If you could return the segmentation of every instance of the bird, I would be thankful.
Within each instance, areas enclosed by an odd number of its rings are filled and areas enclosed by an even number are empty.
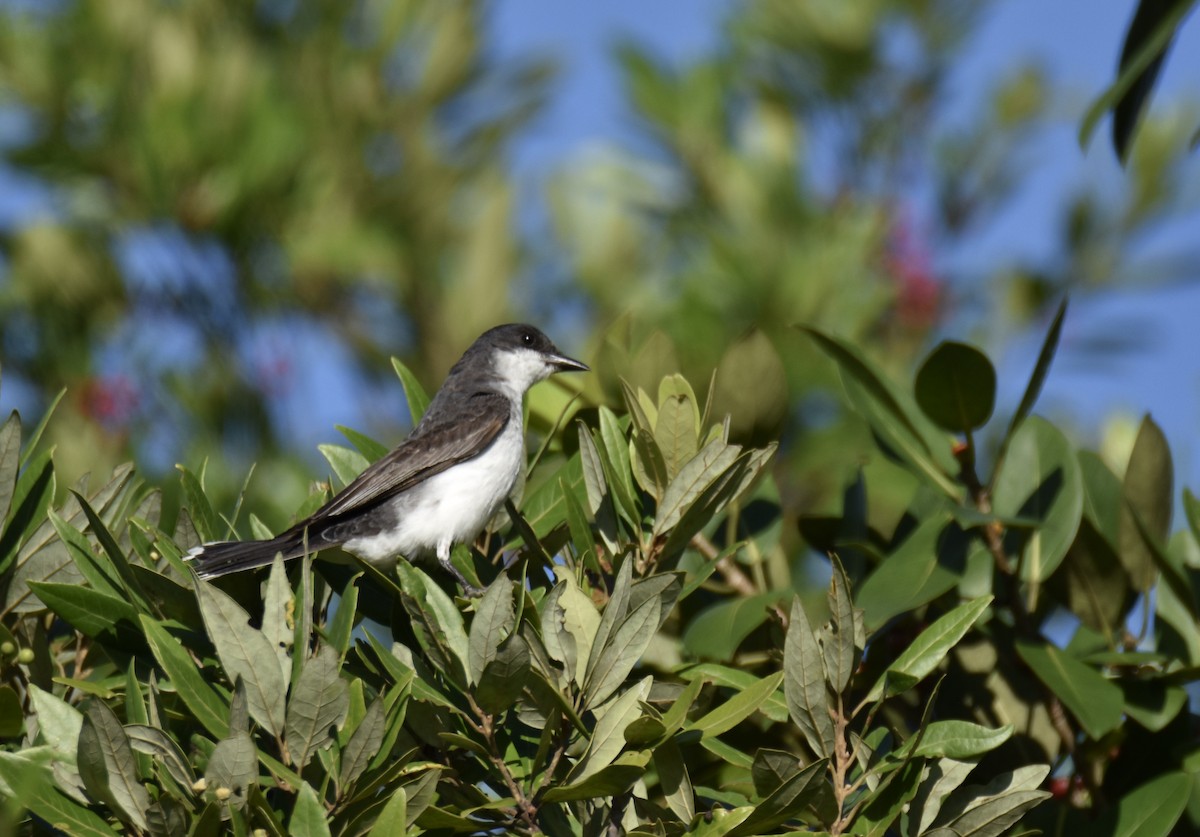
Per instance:
[[[440,565],[454,577],[468,594],[478,592],[449,560],[453,544],[473,541],[516,489],[526,463],[522,411],[523,396],[534,384],[562,371],[590,371],[588,366],[561,353],[543,332],[528,324],[504,324],[485,331],[456,362],[411,434],[312,514],[270,540],[208,542],[191,550],[187,557],[201,578],[207,579],[271,564],[279,554],[285,561],[337,545],[383,571],[390,571],[401,556],[407,560],[434,553]]]

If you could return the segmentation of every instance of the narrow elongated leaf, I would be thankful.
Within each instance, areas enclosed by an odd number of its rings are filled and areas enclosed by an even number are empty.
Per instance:
[[[291,837],[330,837],[330,831],[324,806],[313,787],[306,782],[300,787],[288,826],[288,832]]]
[[[827,759],[820,759],[811,763],[782,784],[769,796],[755,807],[753,813],[739,825],[728,832],[729,837],[745,837],[752,835],[774,833],[779,826],[799,816],[806,806],[818,796],[824,786]]]
[[[413,621],[413,627],[427,652],[440,654],[444,659],[443,671],[461,683],[465,683],[470,644],[461,614],[450,599],[424,572],[405,561],[400,561],[396,568],[405,596],[402,600],[406,610]]]
[[[675,477],[686,462],[690,461],[697,451],[698,433],[698,409],[693,398],[689,398],[685,393],[671,393],[660,399],[654,435],[667,469],[668,480]]]
[[[689,825],[696,816],[695,794],[686,765],[683,760],[680,750],[674,739],[668,739],[654,750],[654,761],[662,791],[668,807],[680,822]]]
[[[603,647],[585,688],[584,706],[594,707],[602,703],[619,687],[641,658],[657,630],[660,605],[657,597],[647,600],[624,620],[614,633],[610,642]]]
[[[2,752],[0,756],[0,781],[12,790],[14,798],[56,830],[74,837],[113,837],[114,832],[103,819],[89,809],[74,802],[56,789],[54,777],[48,765],[32,766],[18,754]]]
[[[1129,793],[1118,802],[1112,820],[1112,831],[1106,832],[1114,837],[1160,837],[1171,832],[1186,807],[1192,783],[1191,778],[1187,774],[1175,771],[1161,775],[1141,785]]]
[[[945,824],[925,833],[927,837],[1001,837],[1030,810],[1051,796],[1048,792],[1035,790],[1021,790],[986,799]]]
[[[1090,667],[1051,645],[1019,642],[1016,647],[1020,656],[1039,678],[1059,697],[1093,739],[1098,739],[1120,724],[1124,701],[1120,688]]]
[[[92,700],[88,707],[81,727],[77,755],[77,765],[85,786],[91,795],[109,805],[124,821],[144,829],[148,828],[144,812],[150,805],[149,795],[139,781],[134,754],[120,721],[109,707],[99,700]]]
[[[393,357],[392,362],[394,370],[402,383],[412,423],[414,427],[421,419],[430,402],[430,398],[416,377],[406,365],[398,359]]]
[[[599,717],[585,755],[568,774],[568,783],[575,783],[595,774],[612,763],[625,745],[624,730],[642,715],[640,704],[648,695],[653,679],[648,676],[596,711]]]
[[[27,687],[31,703],[38,722],[38,734],[41,740],[51,747],[65,761],[72,763],[75,758],[79,734],[83,719],[82,713],[73,706],[50,692],[44,691],[31,682]]]
[[[871,794],[855,819],[853,827],[854,833],[866,837],[883,837],[899,817],[901,813],[918,791],[924,766],[920,760],[913,760],[906,763],[897,771],[887,776],[884,782]]]
[[[350,787],[367,768],[380,750],[387,726],[387,719],[384,709],[384,697],[378,697],[371,704],[341,753],[340,784],[344,787]]]
[[[228,706],[213,689],[177,640],[155,621],[143,615],[139,618],[148,643],[155,658],[179,695],[198,721],[215,737],[222,738],[228,734]]]
[[[933,721],[925,727],[919,739],[915,736],[907,743],[916,745],[915,750],[907,744],[897,753],[908,756],[960,759],[976,758],[998,747],[1012,736],[1014,726],[1008,725],[994,729],[969,722],[956,720]]]
[[[855,602],[862,608],[864,621],[869,628],[877,629],[895,615],[915,609],[951,590],[960,580],[964,566],[967,537],[961,528],[946,514],[934,514],[924,521],[876,568],[859,589]]]
[[[995,470],[999,470],[1007,452],[1008,447],[1016,430],[1030,414],[1038,398],[1056,352],[1069,300],[1064,297],[1058,308],[1045,337],[1033,370],[1017,409],[1012,416],[995,461]]]
[[[778,672],[758,681],[722,703],[690,725],[689,728],[700,731],[704,737],[718,736],[732,728],[756,712],[769,697],[774,694],[784,677],[784,672]]]
[[[155,763],[160,766],[183,788],[190,788],[195,781],[195,774],[179,746],[174,740],[160,729],[144,724],[130,724],[125,727],[125,731],[134,750],[154,757]]]
[[[349,484],[370,464],[367,458],[360,452],[339,445],[321,444],[318,449],[328,462],[334,473],[343,486]]]
[[[388,837],[405,833],[408,824],[407,811],[407,794],[404,787],[398,787],[388,800],[375,823],[368,833],[368,837]]]
[[[632,752],[623,754],[612,763],[583,777],[552,788],[544,794],[543,799],[548,802],[561,802],[602,798],[616,796],[629,790],[645,772],[650,756],[645,752]]]
[[[599,420],[604,457],[604,461],[608,484],[616,501],[617,510],[635,530],[640,526],[640,516],[629,451],[629,445],[614,413],[604,405],[599,410]]]
[[[389,451],[386,446],[352,428],[341,425],[335,425],[336,429],[345,436],[364,457],[369,462],[373,462],[385,456]]]
[[[513,584],[505,575],[496,578],[481,598],[477,600],[475,616],[470,625],[468,641],[468,668],[471,682],[478,683],[484,669],[495,657],[500,644],[513,630],[515,623],[513,612]]]
[[[11,507],[19,470],[21,435],[21,425],[18,413],[14,409],[0,430],[0,525],[7,521]]]
[[[863,646],[856,635],[856,623],[861,624],[861,615],[857,620],[849,588],[849,581],[840,561],[835,557],[832,562],[833,570],[828,595],[832,620],[822,634],[822,648],[825,655],[826,671],[834,692],[839,693],[844,691],[858,665]]]
[[[902,682],[913,686],[937,668],[946,655],[962,638],[986,610],[993,600],[993,596],[985,596],[957,607],[942,616],[923,631],[900,655],[888,668],[886,673],[879,679],[865,699],[869,702],[877,700],[884,696],[885,685],[890,686],[888,694],[896,694],[895,685]],[[897,679],[896,674],[905,676]]]
[[[734,463],[741,451],[740,447],[727,444],[719,439],[714,439],[683,465],[667,485],[657,510],[653,530],[655,536],[664,534],[674,527],[687,510],[714,481]]]
[[[976,760],[959,760],[942,758],[930,763],[928,773],[910,806],[909,817],[911,833],[923,834],[932,826],[946,798],[962,784],[976,765]],[[912,823],[916,823],[916,829],[912,828]]]
[[[499,714],[514,704],[526,685],[531,669],[531,657],[528,645],[519,633],[513,633],[502,642],[493,658],[484,667],[476,694],[480,707],[493,714]]]
[[[87,587],[57,583],[29,581],[29,587],[48,608],[68,622],[81,633],[94,638],[106,636],[114,637],[119,633],[128,634],[137,621],[138,613],[125,599],[112,596]]]
[[[800,599],[797,595],[793,598],[784,650],[785,697],[792,720],[799,727],[810,747],[820,758],[833,752],[834,738],[823,657]]]
[[[294,611],[295,604],[281,556],[277,554],[274,559],[268,577],[264,594],[262,624],[262,633],[272,648],[278,661],[282,681],[285,689],[290,682],[292,671],[292,658],[289,652],[294,642],[295,631],[290,619]]]
[[[293,764],[302,769],[316,751],[329,745],[332,739],[330,729],[343,723],[349,704],[348,687],[340,675],[340,667],[336,652],[323,644],[315,655],[306,662],[288,700],[285,726],[287,743]]]
[[[1123,502],[1120,509],[1118,529],[1118,555],[1136,589],[1144,592],[1154,584],[1158,574],[1158,566],[1153,553],[1153,546],[1161,548],[1169,531],[1173,504],[1173,467],[1170,451],[1163,431],[1147,414],[1143,419],[1126,470],[1122,487]],[[1153,544],[1146,544],[1146,536],[1153,540]]]
[[[196,580],[196,590],[206,628],[228,677],[235,682],[240,676],[245,685],[250,715],[260,724],[277,736],[283,732],[284,724],[286,686],[275,650],[262,632],[249,626],[249,615],[232,597],[210,584]]]
[[[587,662],[586,673],[587,678],[591,678],[598,662],[615,629],[629,615],[632,583],[633,560],[626,560],[619,569],[606,605],[597,626]]]

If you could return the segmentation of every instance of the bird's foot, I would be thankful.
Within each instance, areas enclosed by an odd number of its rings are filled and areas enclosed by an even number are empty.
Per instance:
[[[458,568],[457,568],[448,557],[444,559],[439,558],[440,565],[455,578],[462,587],[466,596],[474,598],[483,594],[484,590],[470,583]]]

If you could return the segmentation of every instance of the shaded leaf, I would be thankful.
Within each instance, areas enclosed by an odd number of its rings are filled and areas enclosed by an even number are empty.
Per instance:
[[[305,663],[288,699],[285,725],[287,742],[293,764],[300,768],[304,767],[315,752],[329,745],[332,739],[331,728],[342,724],[348,708],[348,687],[340,675],[340,667],[336,652],[323,644],[314,656]]]
[[[790,716],[800,729],[810,747],[820,757],[833,753],[834,737],[823,657],[800,599],[797,595],[792,603],[784,649],[785,696]]]
[[[1169,531],[1173,504],[1173,468],[1170,451],[1164,433],[1148,414],[1143,418],[1127,467],[1122,486],[1123,502],[1120,509],[1118,529],[1118,556],[1128,573],[1135,589],[1146,592],[1157,580],[1158,566],[1153,553],[1153,546],[1146,543],[1141,528],[1153,541],[1153,545],[1161,548]]]
[[[924,360],[915,378],[915,395],[918,404],[927,416],[943,429],[955,433],[970,433],[985,424],[991,416],[995,404],[996,386],[995,369],[987,357],[975,347],[954,341],[943,341]]]
[[[1019,642],[1016,647],[1019,655],[1043,683],[1053,691],[1079,721],[1090,737],[1097,740],[1120,724],[1124,701],[1120,688],[1090,667],[1051,645]]]

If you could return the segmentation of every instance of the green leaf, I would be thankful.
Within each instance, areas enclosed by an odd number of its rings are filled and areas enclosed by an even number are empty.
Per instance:
[[[1019,642],[1016,647],[1019,655],[1042,682],[1054,692],[1078,720],[1091,738],[1097,740],[1120,724],[1124,702],[1120,688],[1090,667],[1051,645]]]
[[[226,803],[232,808],[241,809],[246,803],[250,788],[257,782],[258,772],[256,747],[250,735],[244,731],[237,731],[217,743],[207,764],[205,777],[209,795],[222,787],[232,792]]]
[[[777,438],[786,420],[789,403],[789,391],[786,368],[770,338],[757,328],[728,347],[718,362],[709,394],[712,404],[711,416],[717,418],[728,415],[730,420],[730,436],[738,441],[758,445]]]
[[[963,761],[945,758],[929,762],[927,774],[910,805],[909,813],[910,833],[923,834],[929,830],[939,813],[945,800],[964,782],[976,765],[976,760]]]
[[[921,523],[871,574],[860,587],[856,600],[867,626],[873,629],[878,628],[894,616],[917,608],[935,599],[955,587],[961,577],[965,563],[966,535],[947,513],[935,513]]]
[[[819,757],[828,756],[834,749],[834,729],[829,712],[830,708],[823,657],[800,599],[797,595],[792,602],[784,649],[784,691],[790,716],[800,729],[813,752]]]
[[[277,554],[273,560],[267,581],[263,600],[262,633],[272,648],[279,663],[280,672],[285,688],[290,681],[293,667],[290,652],[294,644],[295,628],[290,622],[295,604],[281,556]]]
[[[755,713],[778,688],[784,677],[784,672],[778,672],[762,679],[744,689],[686,727],[700,731],[703,737],[718,736],[731,729]]]
[[[1126,37],[1117,78],[1089,107],[1081,123],[1079,137],[1080,148],[1086,148],[1097,125],[1108,111],[1114,110],[1113,140],[1118,159],[1126,162],[1129,141],[1139,120],[1141,112],[1157,77],[1163,59],[1179,27],[1195,5],[1193,0],[1183,2],[1140,4]]]
[[[915,795],[919,789],[924,765],[920,760],[913,760],[906,763],[897,771],[889,775],[885,780],[867,799],[854,821],[852,828],[854,834],[866,837],[883,837]]]
[[[660,389],[659,409],[654,432],[655,441],[662,454],[667,471],[668,479],[673,479],[681,469],[696,453],[698,446],[698,434],[699,412],[693,396],[689,397],[690,389],[680,375],[675,375],[676,380],[682,381],[688,392],[676,391],[670,384],[672,377],[663,379]]]
[[[402,599],[405,609],[411,618],[413,628],[427,653],[436,654],[442,658],[441,668],[458,683],[465,683],[470,644],[461,614],[447,594],[432,581],[424,572],[405,561],[399,561],[396,570],[405,595]]]
[[[552,788],[543,795],[543,800],[547,802],[561,802],[611,797],[628,791],[645,772],[650,755],[644,752],[631,752],[623,754],[613,763],[577,779]]]
[[[47,607],[86,636],[96,638],[108,635],[114,638],[119,635],[125,636],[127,643],[137,623],[138,613],[127,601],[89,588],[69,584],[29,581],[29,587]]]
[[[1169,532],[1173,502],[1173,466],[1170,452],[1164,433],[1148,414],[1143,419],[1124,475],[1118,530],[1118,556],[1128,573],[1134,588],[1145,593],[1157,580],[1158,568],[1151,545],[1145,542],[1142,529],[1160,549]]]
[[[1128,576],[1110,542],[1097,530],[1089,517],[1085,515],[1076,538],[1069,551],[1063,564],[1068,606],[1083,624],[1107,637],[1114,637],[1122,625],[1130,596],[1130,588]]]
[[[185,505],[190,513],[191,519],[201,540],[207,542],[220,539],[222,532],[219,518],[212,508],[200,480],[190,471],[179,464]]]
[[[32,708],[37,719],[39,739],[48,744],[63,761],[73,763],[76,756],[77,744],[84,716],[73,706],[50,692],[44,691],[31,682],[27,687]]]
[[[288,826],[288,832],[291,837],[330,837],[331,834],[327,820],[325,807],[317,793],[309,783],[305,782],[300,787]]]
[[[500,644],[512,631],[515,625],[513,610],[513,583],[504,575],[500,575],[493,582],[482,597],[475,602],[475,615],[470,626],[468,642],[468,670],[471,683],[478,683],[484,669],[496,656]]]
[[[660,612],[660,602],[656,596],[648,599],[626,617],[609,640],[602,647],[594,667],[587,677],[584,693],[584,706],[590,708],[600,705],[621,685],[645,652],[658,628],[658,619]]]
[[[285,726],[287,744],[294,766],[302,769],[316,751],[329,745],[331,741],[330,729],[343,723],[349,704],[348,687],[340,675],[340,664],[336,653],[328,646],[322,645],[314,656],[305,662],[288,701]]]
[[[250,626],[248,613],[230,596],[211,584],[198,580],[194,582],[205,626],[227,676],[234,683],[240,676],[245,684],[248,706],[251,716],[277,737],[283,732],[286,686],[275,650],[262,632]]]
[[[1011,724],[995,729],[960,720],[933,721],[925,727],[919,738],[915,736],[896,752],[896,756],[911,757],[965,759],[981,756],[1000,746],[1012,736],[1013,728]],[[916,744],[914,749],[910,744]]]
[[[55,780],[49,765],[32,765],[19,754],[0,752],[0,780],[13,792],[13,798],[19,800],[21,806],[31,811],[59,832],[77,837],[113,837],[114,832],[104,820],[90,810],[75,803],[56,789]]]
[[[407,817],[407,795],[404,787],[398,787],[388,800],[375,823],[368,833],[368,837],[389,837],[405,833],[408,824]]]
[[[673,738],[665,741],[655,749],[653,757],[660,784],[667,806],[680,822],[689,825],[696,816],[695,795],[691,780],[678,745]]]
[[[327,444],[319,444],[318,449],[328,462],[336,476],[343,486],[347,485],[366,469],[370,463],[362,453],[339,445]]]
[[[568,675],[577,685],[583,685],[587,678],[586,666],[601,619],[591,599],[582,592],[569,572],[556,567],[556,573],[561,580],[545,601],[542,614],[542,634],[548,651],[554,658],[566,666]]]
[[[1187,805],[1192,785],[1192,778],[1185,773],[1174,771],[1159,776],[1141,785],[1122,798],[1117,804],[1114,813],[1105,819],[1111,822],[1111,831],[1103,832],[1116,837],[1163,837],[1171,833]]]
[[[1027,534],[1010,527],[1005,544],[1006,551],[1020,554],[1020,577],[1027,582],[1045,581],[1062,562],[1077,533],[1083,510],[1082,478],[1079,463],[1069,443],[1060,431],[1044,419],[1034,416],[1022,423],[1013,436],[1007,456],[993,484],[993,511],[1000,515],[1035,520],[1039,525]]]
[[[782,591],[773,591],[742,598],[734,598],[720,601],[696,615],[686,627],[683,638],[683,645],[688,652],[704,658],[726,661],[732,659],[741,643],[766,620],[769,608],[787,595]]]
[[[228,706],[208,683],[188,654],[175,639],[156,621],[142,614],[139,618],[148,643],[155,658],[185,704],[199,722],[215,737],[222,738],[228,734]]]
[[[741,451],[738,446],[730,445],[719,439],[713,439],[691,459],[685,463],[667,485],[657,510],[652,533],[655,537],[669,532],[680,520],[687,510],[718,477],[733,465]]]
[[[869,703],[885,697],[885,688],[898,682],[896,675],[905,676],[899,681],[910,687],[919,682],[938,667],[947,654],[962,638],[986,610],[993,600],[993,596],[987,596],[963,604],[946,613],[925,629],[896,659],[879,679],[865,699]],[[892,689],[888,689],[887,696],[900,693]]]
[[[373,462],[385,456],[389,451],[387,447],[362,433],[357,431],[352,428],[341,425],[335,425],[336,428],[365,457],[368,462]]]
[[[195,783],[195,774],[179,746],[174,740],[160,729],[144,724],[130,724],[125,726],[125,731],[134,750],[154,757],[155,764],[160,766],[183,788],[188,789]]]
[[[1041,347],[1035,366],[1017,409],[1011,418],[995,460],[995,470],[999,470],[1007,452],[1008,447],[1016,430],[1030,414],[1038,398],[1056,352],[1069,300],[1064,297],[1057,310]]]
[[[381,748],[387,725],[387,719],[384,709],[384,698],[380,696],[373,701],[342,751],[339,779],[341,787],[349,787],[362,775]]]
[[[653,678],[648,676],[604,706],[594,710],[599,719],[596,724],[587,750],[582,758],[567,775],[567,784],[576,783],[593,775],[610,765],[625,745],[624,730],[642,715],[640,704],[648,695]]]
[[[602,404],[598,410],[603,458],[608,485],[616,501],[617,509],[631,526],[636,527],[640,525],[640,516],[629,451],[629,445],[614,413]]]
[[[912,467],[914,473],[948,497],[957,499],[961,491],[949,474],[956,472],[957,468],[947,439],[940,437],[878,373],[851,344],[831,337],[811,328],[800,326],[801,330],[810,336],[824,353],[834,360],[839,369],[851,403],[892,450]]]
[[[86,788],[91,796],[104,802],[126,822],[145,830],[149,828],[144,813],[150,804],[149,796],[139,780],[133,751],[120,721],[109,707],[99,700],[91,700],[81,726],[77,755],[77,767]]]
[[[11,507],[19,471],[21,436],[21,425],[18,413],[14,409],[0,430],[0,524],[6,523]]]
[[[994,409],[996,390],[996,377],[994,368],[989,359],[975,347],[960,342],[942,341],[921,364],[915,380],[915,396],[918,404],[927,416],[942,428],[953,433],[967,434],[986,424]]]
[[[402,384],[404,391],[413,426],[419,423],[430,402],[430,398],[418,380],[405,364],[397,358],[393,357],[392,362],[393,367]]]
[[[484,666],[476,693],[477,700],[481,708],[493,714],[499,714],[513,705],[520,696],[526,684],[531,668],[531,657],[528,645],[519,633],[512,633],[501,643],[494,657]]]
[[[861,611],[856,614],[850,594],[849,581],[840,560],[835,555],[832,559],[832,575],[828,594],[832,622],[822,630],[822,649],[825,656],[826,669],[830,684],[835,693],[843,693],[858,665],[864,643]]]
[[[925,837],[960,837],[965,834],[974,837],[998,837],[1009,832],[1011,827],[1021,821],[1027,812],[1051,796],[1048,792],[1036,790],[1019,790],[978,800],[972,800],[970,808],[935,829],[925,832]]]
[[[821,791],[824,785],[828,759],[822,758],[810,764],[779,786],[774,792],[755,807],[753,813],[739,825],[728,832],[729,837],[746,837],[750,835],[774,833],[778,827],[800,815],[804,809]]]

